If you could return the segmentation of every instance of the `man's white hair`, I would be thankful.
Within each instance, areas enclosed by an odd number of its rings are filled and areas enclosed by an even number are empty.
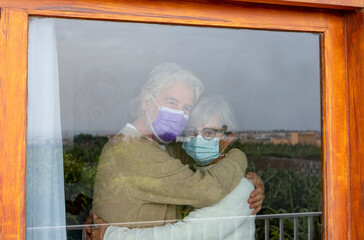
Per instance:
[[[199,97],[202,93],[204,89],[203,84],[200,79],[195,76],[192,72],[183,69],[180,65],[173,63],[164,63],[159,65],[153,69],[149,76],[149,80],[143,85],[141,90],[142,92],[146,91],[150,93],[144,96],[143,99],[147,101],[151,100],[150,94],[155,98],[176,81],[184,83],[192,88],[194,92],[194,103],[196,103]]]
[[[195,127],[199,127],[210,121],[212,119],[216,117],[218,121],[219,127],[227,126],[227,132],[233,132],[236,128],[236,121],[234,113],[232,108],[228,101],[222,96],[218,95],[214,95],[210,97],[205,97],[201,98],[193,109],[190,116],[189,121],[189,125]]]

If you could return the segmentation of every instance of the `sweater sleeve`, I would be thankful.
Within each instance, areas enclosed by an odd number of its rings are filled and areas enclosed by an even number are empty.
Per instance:
[[[134,154],[128,154],[138,166],[133,170],[134,174],[130,176],[132,180],[130,181],[133,187],[133,193],[135,197],[145,202],[180,205],[191,205],[195,207],[201,207],[211,205],[216,203],[234,189],[244,175],[246,169],[247,161],[244,153],[236,149],[230,151],[228,155],[208,171],[202,172],[198,171],[194,172],[184,165],[177,159],[170,157],[165,151],[158,149],[149,149],[154,146],[144,146],[144,151],[134,151]]]
[[[233,193],[228,196],[218,203],[212,206],[197,209],[192,212],[182,221],[173,224],[169,223],[162,226],[158,226],[150,228],[139,228],[129,229],[112,226],[108,228],[105,234],[105,240],[134,239],[146,240],[155,239],[168,239],[181,240],[188,239],[192,240],[207,239],[254,239],[255,225],[255,216],[251,215],[253,210],[249,208],[247,201],[251,192],[255,188],[249,179],[243,178]]]

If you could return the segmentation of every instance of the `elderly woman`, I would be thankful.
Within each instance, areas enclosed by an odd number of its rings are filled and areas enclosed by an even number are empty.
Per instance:
[[[254,221],[256,217],[251,215],[253,210],[249,208],[248,200],[251,193],[255,188],[251,181],[243,177],[233,190],[216,204],[209,206],[195,209],[182,221],[175,223],[170,223],[163,226],[148,228],[137,228],[131,229],[124,227],[116,227],[112,226],[106,229],[104,240],[136,239],[247,239],[254,239],[255,225]],[[232,132],[235,126],[233,113],[230,106],[222,97],[215,96],[213,97],[206,97],[200,100],[191,113],[189,123],[186,129],[186,139],[182,146],[186,153],[194,159],[195,163],[194,167],[197,172],[204,172],[213,168],[220,161],[226,157],[243,159],[246,169],[247,163],[245,154],[237,149],[233,149],[226,153],[226,149],[234,138]],[[200,192],[208,192],[209,188],[202,188]]]

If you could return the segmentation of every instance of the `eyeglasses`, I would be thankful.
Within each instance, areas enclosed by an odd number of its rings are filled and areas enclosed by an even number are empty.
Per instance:
[[[194,138],[195,137],[200,133],[201,136],[206,140],[213,140],[218,133],[218,137],[222,137],[227,133],[226,130],[227,129],[222,130],[211,128],[204,128],[200,131],[195,128],[191,127],[189,127],[184,131],[186,136],[190,138]],[[222,134],[219,134],[220,133]]]

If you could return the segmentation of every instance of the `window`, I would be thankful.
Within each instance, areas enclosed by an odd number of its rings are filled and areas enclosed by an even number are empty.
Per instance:
[[[107,141],[119,132],[127,122],[132,123],[136,118],[133,114],[138,106],[131,104],[139,95],[142,87],[149,77],[149,73],[160,63],[171,62],[177,63],[200,78],[206,88],[201,99],[218,94],[224,96],[232,106],[236,120],[235,127],[229,126],[227,130],[234,132],[237,140],[230,148],[238,148],[248,154],[249,170],[261,172],[264,181],[273,177],[274,183],[267,182],[266,203],[262,214],[278,213],[281,208],[283,212],[320,211],[320,85],[319,34],[265,31],[149,24],[70,20],[56,19],[55,24],[58,49],[61,119],[65,171],[66,217],[68,225],[83,224],[92,205],[94,187],[93,184],[102,148]],[[297,183],[287,186],[291,192],[279,192],[281,180],[272,176],[283,175],[289,173],[281,179],[295,176]],[[307,220],[302,219],[300,230],[306,233],[304,226]],[[316,238],[318,238],[320,226],[315,222]],[[310,185],[304,190],[298,185],[303,182]],[[81,233],[69,230],[68,237]],[[175,148],[182,149],[177,140]],[[185,156],[174,156],[184,161]],[[257,234],[264,235],[263,227]],[[306,194],[310,201],[303,200]],[[262,221],[257,221],[257,225],[263,225]],[[280,199],[276,195],[286,195]],[[273,168],[265,168],[270,164]],[[285,225],[293,224],[293,220]],[[275,230],[272,222],[271,230]]]
[[[338,236],[328,220],[333,221],[339,221],[341,215],[350,210],[347,199],[346,195],[331,197],[336,187],[356,199],[361,199],[360,194],[351,195],[350,188],[338,183],[343,179],[349,180],[350,165],[356,164],[355,157],[352,164],[348,157],[348,138],[347,125],[352,126],[354,119],[351,114],[349,120],[346,116],[345,87],[345,71],[340,72],[336,69],[345,69],[345,49],[338,47],[344,45],[342,40],[333,41],[333,39],[343,39],[336,37],[344,34],[342,22],[343,15],[326,12],[306,11],[304,16],[299,14],[306,10],[273,8],[272,12],[266,11],[255,11],[254,16],[250,16],[247,20],[233,14],[228,17],[235,20],[218,23],[214,22],[210,23],[200,19],[195,22],[182,18],[171,18],[170,23],[206,25],[217,25],[233,27],[241,27],[307,31],[311,31],[323,34],[323,73],[323,129],[324,159],[323,166],[325,217],[325,234],[329,237],[333,235]],[[25,96],[26,56],[26,35],[27,13],[21,10],[2,9],[2,26],[6,26],[2,36],[2,42],[8,51],[2,51],[1,58],[7,60],[6,66],[16,66],[24,70],[16,71],[1,71],[2,79],[17,79],[17,82],[5,81],[3,86],[11,91],[4,93],[4,96],[9,96],[5,103],[6,107],[9,102],[13,93],[11,89],[17,89],[18,96]],[[24,146],[25,136],[25,126],[24,122],[25,117],[24,98],[19,98],[20,101],[11,100],[12,106],[16,107],[17,111],[11,110],[8,106],[3,119],[7,125],[10,118],[17,119],[10,125],[18,127],[5,129],[3,135],[10,140],[4,149],[12,149],[12,145],[18,146],[18,142]],[[5,179],[19,179],[15,181],[23,181],[25,180],[18,175],[24,176],[25,169],[24,164],[24,148],[19,151],[2,151],[0,155],[20,160],[9,164],[8,168],[15,170],[8,172]],[[4,219],[10,219],[10,225],[21,227],[9,228],[4,234],[13,231],[22,236],[24,232],[24,217],[21,210],[17,207],[13,219],[4,214]],[[8,186],[4,188],[11,197],[14,192],[14,199],[19,205],[24,207],[24,193],[19,195],[23,186],[22,182],[10,191]],[[28,13],[52,16],[62,16],[62,11],[50,12],[29,7]],[[253,10],[263,10],[259,6],[251,5],[242,5],[237,11],[253,12]],[[134,15],[127,20],[161,22],[152,16],[146,19]],[[187,4],[187,8],[191,10],[190,15],[196,17],[199,13],[197,5]],[[275,26],[267,24],[273,19],[271,14],[281,14],[283,21],[275,20]],[[107,17],[95,14],[94,18],[121,19],[117,13],[111,14]],[[207,4],[205,10],[206,15],[211,16],[215,8]],[[349,93],[353,94],[349,101],[350,107],[358,93],[349,88]],[[350,225],[346,225],[338,235],[343,236],[349,232]],[[349,87],[357,83],[349,70],[348,78],[355,80],[349,82]],[[7,208],[12,209],[13,204],[6,200],[2,204]],[[228,4],[218,8],[222,12],[228,12]],[[334,205],[340,203],[340,211],[334,211]],[[355,17],[349,15],[347,22],[354,21]],[[63,16],[68,16],[75,14],[66,11]],[[85,13],[77,16],[79,17],[92,16]],[[290,19],[296,19],[294,25],[290,25]],[[351,147],[352,155],[358,154]],[[355,61],[352,57],[349,53],[349,61]],[[22,115],[20,119],[14,118],[18,114]],[[361,179],[353,178],[358,184]],[[349,41],[353,46],[357,46],[355,42]],[[350,131],[349,137],[356,133]],[[16,136],[16,140],[10,137],[11,135]],[[305,21],[305,18],[309,19],[314,21]],[[351,234],[357,234],[353,229]],[[1,170],[6,169],[2,164]],[[5,34],[11,38],[4,38]],[[4,180],[5,187],[8,180]],[[351,34],[351,25],[348,29]],[[337,159],[342,160],[339,164]],[[19,32],[19,28],[24,30]],[[12,56],[16,52],[16,57]],[[135,12],[139,10],[134,8]],[[148,8],[147,4],[144,8]]]

